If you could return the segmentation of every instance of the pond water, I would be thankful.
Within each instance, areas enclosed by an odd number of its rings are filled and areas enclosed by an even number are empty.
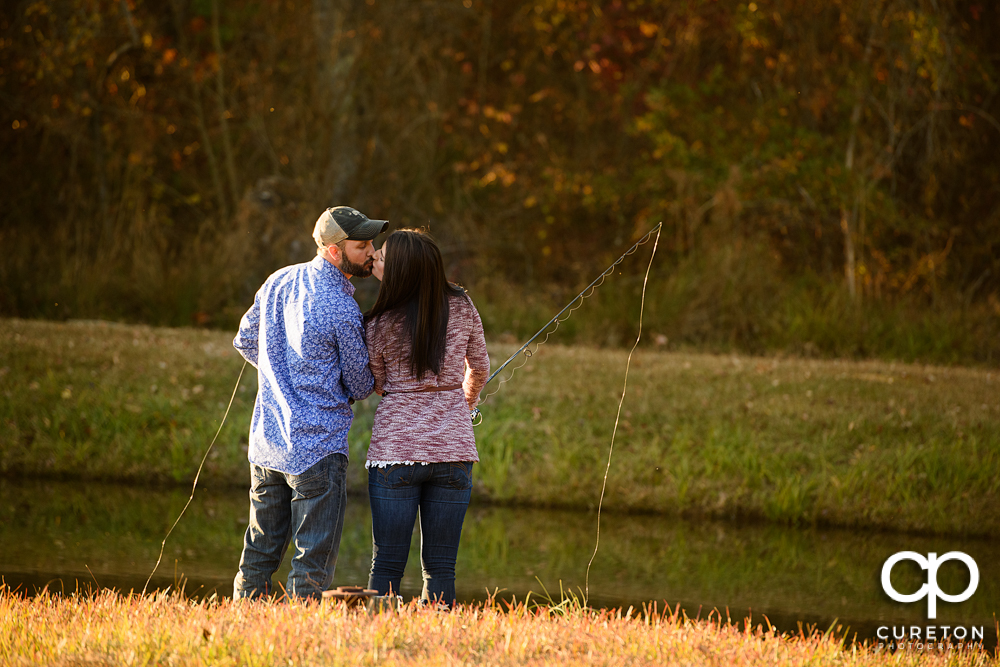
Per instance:
[[[1000,611],[1000,541],[686,520],[670,516],[603,514],[600,547],[590,574],[590,603],[595,606],[681,605],[687,615],[706,617],[714,608],[738,621],[751,614],[755,624],[767,618],[782,631],[795,631],[799,623],[824,629],[835,623],[860,640],[874,638],[878,626],[984,626],[986,646],[997,646],[995,617]],[[163,537],[190,494],[187,489],[154,489],[103,484],[0,479],[0,575],[6,584],[32,593],[43,587],[66,592],[94,586],[141,590],[156,560]],[[596,536],[596,513],[473,506],[466,519],[457,569],[458,597],[469,602],[498,590],[504,596],[544,598],[545,589],[558,601],[560,588],[580,594]],[[249,506],[245,490],[200,488],[189,510],[167,542],[164,558],[150,585],[161,589],[183,583],[186,594],[230,596]],[[926,600],[910,604],[896,603],[881,589],[880,576],[884,561],[899,550],[926,554],[964,551],[978,563],[980,579],[976,593],[964,603],[938,602],[937,619],[928,622]],[[350,497],[335,585],[366,585],[371,555],[370,518],[366,497]],[[942,590],[954,594],[964,591],[970,580],[967,568],[952,560],[941,567],[938,578]],[[893,585],[902,593],[917,591],[928,576],[907,560],[893,569]],[[402,592],[406,598],[420,593],[418,539],[415,535]],[[283,583],[288,562],[274,580]]]

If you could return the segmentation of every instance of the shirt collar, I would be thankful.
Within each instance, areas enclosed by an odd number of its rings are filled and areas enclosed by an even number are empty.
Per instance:
[[[320,255],[318,255],[310,262],[321,275],[327,275],[331,281],[349,296],[353,297],[356,288],[354,284],[349,281],[342,271]]]

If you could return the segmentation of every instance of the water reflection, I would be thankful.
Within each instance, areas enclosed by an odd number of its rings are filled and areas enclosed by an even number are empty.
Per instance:
[[[604,515],[600,549],[590,575],[591,604],[603,606],[637,605],[653,600],[682,605],[689,616],[727,609],[733,618],[768,616],[780,629],[793,630],[799,621],[827,628],[835,619],[867,638],[881,625],[927,625],[925,603],[896,604],[882,591],[879,579],[882,563],[896,551],[935,552],[962,551],[972,556],[980,567],[980,587],[971,599],[958,605],[939,601],[937,625],[986,626],[987,644],[997,642],[993,615],[1000,610],[1000,544],[994,541],[685,521],[665,517]],[[162,538],[187,499],[188,490],[161,490],[90,483],[0,480],[0,574],[9,585],[71,591],[79,584],[140,590],[155,562]],[[464,531],[457,572],[459,596],[470,601],[497,589],[522,599],[528,591],[541,592],[543,584],[557,598],[560,587],[580,593],[596,535],[595,514],[472,506]],[[202,489],[171,537],[153,586],[160,589],[184,582],[186,593],[230,595],[247,518],[246,493],[238,490]],[[350,498],[335,585],[366,584],[371,553],[370,520],[366,498]],[[942,589],[955,594],[965,589],[969,573],[956,562],[944,565],[938,576]],[[893,583],[900,592],[916,591],[927,575],[904,562],[894,570]],[[414,539],[402,593],[408,597],[420,593],[418,539]],[[274,580],[284,582],[287,563]]]

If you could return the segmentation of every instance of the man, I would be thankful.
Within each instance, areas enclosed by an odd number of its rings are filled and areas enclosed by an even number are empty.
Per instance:
[[[316,258],[309,262],[286,267],[271,275],[257,293],[253,305],[243,317],[233,346],[258,370],[258,390],[251,422],[248,457],[251,465],[250,514],[239,570],[234,582],[234,598],[256,597],[273,592],[271,580],[290,542],[295,546],[285,592],[291,596],[319,598],[332,582],[340,545],[346,501],[347,435],[354,416],[348,403],[368,397],[374,384],[363,332],[363,319],[348,278],[371,276],[374,251],[372,240],[389,227],[387,221],[371,220],[353,208],[341,206],[325,210],[316,223],[313,234],[318,247]]]

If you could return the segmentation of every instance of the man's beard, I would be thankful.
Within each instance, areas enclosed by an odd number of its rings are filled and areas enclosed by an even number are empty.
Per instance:
[[[345,253],[342,258],[340,267],[342,271],[352,276],[360,278],[366,278],[371,276],[374,260],[370,259],[364,264],[357,264],[348,259]]]

